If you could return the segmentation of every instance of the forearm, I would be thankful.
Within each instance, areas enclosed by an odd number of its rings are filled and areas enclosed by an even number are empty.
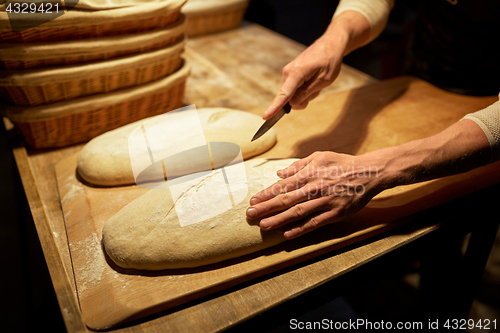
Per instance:
[[[366,44],[378,37],[385,27],[387,23],[390,13],[394,5],[394,0],[341,0],[334,14],[333,19],[334,20],[347,12],[355,12],[361,15],[366,20],[368,32],[362,43],[356,47],[359,47]]]
[[[260,227],[265,230],[286,226],[284,236],[288,238],[294,238],[317,228],[325,224],[338,222],[360,210],[377,194],[389,188],[433,179],[469,171],[492,161],[490,156],[495,156],[498,142],[491,140],[483,128],[471,119],[463,119],[443,131],[431,137],[412,141],[401,145],[373,151],[362,155],[355,156],[330,152],[317,152],[295,162],[287,168],[276,171],[282,180],[255,194],[250,201],[251,206],[247,211],[247,217],[254,219],[261,218]],[[500,123],[494,123],[488,130],[494,130],[494,139]]]
[[[370,26],[366,18],[358,12],[352,11],[345,11],[334,18],[323,35],[318,40],[318,42],[323,42],[327,45],[332,45],[332,52],[337,52],[339,59],[365,44],[369,38],[370,34]]]
[[[288,101],[294,110],[307,108],[308,103],[319,95],[320,91],[330,85],[339,76],[343,57],[352,51],[369,42],[385,24],[391,8],[390,4],[394,0],[342,0],[330,24],[324,34],[296,58],[283,68],[281,87],[273,101],[262,116],[266,120],[275,115]]]
[[[344,56],[356,49],[368,43],[377,37],[386,26],[390,13],[394,5],[394,0],[341,0],[333,16],[332,21],[323,35],[318,41],[335,46],[335,50],[340,50],[338,56]]]
[[[436,135],[423,139],[413,141],[402,145],[379,150],[374,158],[380,166],[379,183],[381,189],[402,185],[410,184],[442,177],[465,172],[486,164],[490,161],[491,150],[489,142],[482,129],[472,121],[466,119],[458,122]],[[373,153],[367,153],[368,157]]]

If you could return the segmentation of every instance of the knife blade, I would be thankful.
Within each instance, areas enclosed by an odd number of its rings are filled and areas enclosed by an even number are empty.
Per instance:
[[[251,142],[259,138],[263,135],[279,121],[284,115],[289,113],[291,109],[291,106],[287,102],[274,116],[264,122],[265,123],[261,126],[252,139]]]

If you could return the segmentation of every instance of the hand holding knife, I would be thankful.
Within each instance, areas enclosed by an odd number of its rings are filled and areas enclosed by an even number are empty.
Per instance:
[[[291,109],[290,103],[286,103],[274,116],[265,121],[263,125],[261,126],[252,139],[251,142],[259,138],[263,135],[279,121],[284,115],[289,113]]]

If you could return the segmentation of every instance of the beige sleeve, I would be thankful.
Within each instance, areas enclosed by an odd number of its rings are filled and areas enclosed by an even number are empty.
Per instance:
[[[482,110],[466,115],[463,119],[468,119],[474,121],[477,125],[481,127],[487,138],[490,144],[491,150],[491,154],[490,163],[500,160],[500,101],[497,102]]]
[[[370,38],[364,43],[367,44],[379,36],[384,29],[386,25],[391,11],[394,6],[394,0],[340,0],[339,4],[334,14],[334,18],[343,12],[350,10],[358,12],[364,16],[368,21],[370,25]]]

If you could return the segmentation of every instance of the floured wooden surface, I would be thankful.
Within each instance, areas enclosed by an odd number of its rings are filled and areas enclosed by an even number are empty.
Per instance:
[[[293,60],[304,50],[305,46],[282,36],[278,39],[274,32],[253,23],[240,28],[213,35],[209,35],[188,40],[184,55],[192,68],[192,72],[187,81],[187,88],[185,94],[186,104],[194,104],[198,107],[225,107],[243,110],[259,109],[258,115],[261,116],[281,87],[281,74],[283,67]],[[337,92],[375,83],[377,80],[362,72],[347,65],[343,64],[338,77],[333,84],[324,89],[324,93]]]
[[[348,220],[322,228],[321,232],[313,233],[253,254],[200,268],[154,272],[123,270],[106,260],[100,244],[102,227],[106,221],[124,206],[148,190],[134,186],[111,188],[96,188],[87,186],[76,178],[76,155],[59,162],[56,172],[81,309],[86,324],[92,328],[104,328],[166,309],[318,255],[353,243],[396,227],[401,222],[392,222],[405,216],[500,182],[500,164],[496,163],[469,173],[425,183],[395,188],[382,193],[371,201],[366,208]],[[419,80],[408,78],[401,78],[357,90],[324,96],[313,102],[307,111],[293,112],[277,123],[278,144],[262,156],[280,158],[306,156],[316,150],[333,150],[356,154],[430,135],[443,129],[467,113],[491,104],[492,98],[473,98],[448,94]]]
[[[311,253],[326,248],[332,250],[378,233],[396,225],[387,225],[378,221],[363,221],[336,226],[333,240],[321,239],[323,243],[317,244],[318,237],[305,237],[276,246],[253,254],[219,263],[192,269],[167,270],[154,272],[126,270],[115,265],[105,255],[101,243],[103,225],[113,215],[131,201],[148,191],[137,186],[114,188],[96,188],[85,185],[78,180],[75,173],[76,155],[61,161],[56,168],[66,225],[77,289],[83,316],[88,326],[95,329],[109,327],[141,312],[141,316],[174,306],[275,270],[279,264],[289,265],[308,258]],[[316,236],[325,235],[321,233]]]

